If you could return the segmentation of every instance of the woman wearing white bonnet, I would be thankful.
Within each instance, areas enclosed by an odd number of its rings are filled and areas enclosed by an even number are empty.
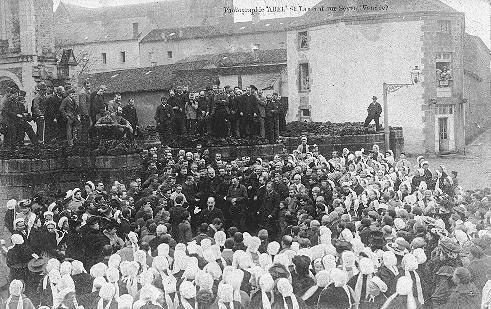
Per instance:
[[[348,280],[348,276],[347,272],[337,268],[336,268],[331,271],[330,276],[331,282],[326,288],[322,290],[319,297],[318,304],[319,308],[334,309],[346,309],[351,308],[355,305],[354,292],[347,284]]]
[[[118,303],[118,309],[132,309],[134,300],[132,296],[128,294],[124,294],[120,296],[117,303]]]
[[[115,301],[115,296],[116,290],[113,284],[105,282],[102,286],[99,292],[99,300],[97,304],[97,309],[116,309],[118,308],[118,304],[116,300]]]
[[[180,286],[179,289],[180,301],[181,305],[177,308],[182,309],[194,309],[195,306],[196,288],[190,281],[183,281]]]
[[[24,290],[24,284],[19,280],[14,280],[10,283],[9,290],[9,294],[10,294],[8,298],[5,302],[5,308],[10,309],[10,308],[19,309],[35,309],[35,308],[30,299],[23,294]]]
[[[281,297],[275,299],[275,303],[273,303],[273,308],[274,306],[275,308],[276,304],[280,304],[280,308],[291,309],[299,309],[299,304],[297,299],[293,292],[293,288],[290,282],[285,278],[281,278],[277,280],[276,286],[278,291]],[[282,303],[283,306],[281,306]]]
[[[381,308],[382,309],[417,309],[417,303],[412,292],[412,279],[406,276],[401,276],[397,281],[396,288],[396,292],[390,296]]]
[[[82,295],[86,294],[91,293],[92,285],[93,278],[87,273],[84,267],[82,262],[77,260],[75,260],[71,262],[72,268],[72,278],[75,284],[75,288],[77,295]]]

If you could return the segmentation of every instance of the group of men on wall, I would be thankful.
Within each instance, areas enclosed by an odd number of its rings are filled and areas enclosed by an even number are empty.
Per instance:
[[[85,142],[99,133],[101,128],[108,128],[120,136],[135,137],[138,133],[138,117],[135,107],[135,99],[129,99],[127,105],[123,106],[121,96],[118,92],[110,102],[105,100],[107,88],[103,84],[92,92],[90,81],[84,81],[78,91],[70,86],[62,86],[54,87],[41,82],[36,86],[36,92],[29,111],[26,102],[26,92],[14,87],[10,88],[0,101],[0,120],[4,135],[4,145],[9,146],[22,145],[26,133],[33,144],[40,144],[54,140],[66,140],[70,146],[77,140]],[[231,136],[238,138],[259,136],[276,143],[280,132],[285,130],[288,105],[277,93],[265,95],[252,84],[243,91],[240,87],[226,86],[222,89],[215,85],[196,93],[188,91],[187,87],[178,86],[175,90],[170,90],[168,96],[162,96],[161,103],[156,110],[155,119],[162,144],[168,144],[173,136],[198,134],[222,137]],[[31,126],[32,121],[36,126]]]
[[[138,130],[138,118],[134,104],[134,100],[130,99],[127,105],[123,107],[121,101],[121,95],[116,94],[113,100],[105,103],[104,96],[107,87],[102,85],[95,91],[91,93],[91,85],[89,81],[84,81],[79,91],[69,86],[48,87],[43,81],[37,85],[35,94],[29,113],[26,103],[26,92],[14,87],[9,88],[4,96],[0,98],[0,122],[4,136],[4,146],[11,146],[23,145],[25,134],[27,134],[32,143],[36,145],[55,140],[66,140],[69,145],[73,145],[75,139],[85,142],[92,136],[97,134],[96,129],[109,126],[113,129],[121,132],[132,138]],[[35,131],[29,122],[35,122]]]
[[[197,93],[189,92],[187,88],[179,86],[174,90],[169,91],[169,96],[162,96],[161,103],[157,108],[155,117],[162,144],[167,144],[173,135],[194,134],[207,134],[220,137],[232,136],[238,138],[258,136],[274,142],[278,139],[280,131],[284,131],[286,127],[286,116],[288,105],[285,100],[281,100],[279,94],[265,95],[252,84],[244,90],[237,86],[233,88],[227,86],[220,88],[215,85]]]

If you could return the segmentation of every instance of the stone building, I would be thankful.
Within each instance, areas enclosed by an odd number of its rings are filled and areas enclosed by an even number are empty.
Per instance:
[[[162,65],[175,63],[189,57],[199,55],[215,55],[223,53],[250,52],[256,50],[263,50],[286,49],[286,30],[295,20],[295,18],[275,18],[277,19],[257,20],[249,22],[241,22],[212,26],[183,27],[166,29],[154,29],[143,38],[140,43],[140,62],[142,66]]]
[[[9,86],[15,86],[27,92],[27,102],[31,102],[36,84],[41,81],[47,81],[60,80],[55,52],[53,30],[53,0],[0,0],[0,96]],[[64,73],[70,73],[65,69]]]
[[[250,52],[225,53],[214,55],[193,56],[176,63],[149,67],[96,73],[84,76],[90,80],[93,85],[97,86],[103,84],[107,86],[109,100],[114,93],[121,93],[123,104],[127,104],[130,98],[135,99],[140,125],[155,125],[154,117],[156,108],[160,103],[161,95],[167,96],[169,91],[177,86],[187,86],[190,92],[198,92],[214,85],[247,87],[252,84],[263,91],[264,95],[274,92],[278,92],[284,101],[288,102],[288,86],[286,65],[287,57],[285,48],[275,50],[261,50]]]
[[[477,115],[489,105],[490,84],[484,82],[489,75],[489,52],[483,44],[465,44],[466,40],[464,15],[437,0],[413,1],[398,0],[388,1],[379,0],[361,1],[324,0],[300,18],[296,24],[290,28],[287,37],[288,71],[289,87],[289,120],[302,119],[316,121],[364,121],[372,96],[377,96],[382,105],[383,83],[411,83],[410,70],[416,66],[422,70],[422,82],[388,94],[388,113],[390,126],[403,126],[406,150],[411,153],[439,153],[463,151],[467,137],[477,133],[469,125]],[[464,59],[477,46],[482,52],[474,54],[476,69],[468,69],[469,62]],[[477,77],[472,81],[468,80],[474,73]]]
[[[233,24],[233,14],[225,14],[223,7],[229,5],[230,0],[170,0],[148,3],[95,8],[89,8],[68,4],[62,1],[55,12],[55,25],[56,47],[58,52],[64,49],[73,49],[76,57],[79,61],[79,73],[83,74],[141,67],[140,41],[153,29],[223,25]]]

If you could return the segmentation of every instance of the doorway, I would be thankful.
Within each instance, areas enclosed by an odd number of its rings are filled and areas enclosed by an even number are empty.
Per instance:
[[[438,118],[438,122],[439,142],[439,152],[442,153],[448,152],[450,150],[449,143],[449,136],[448,117],[441,117],[443,118]]]

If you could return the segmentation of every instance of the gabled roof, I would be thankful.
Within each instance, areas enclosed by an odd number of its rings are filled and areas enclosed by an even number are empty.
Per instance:
[[[217,83],[218,79],[218,73],[241,66],[246,67],[256,66],[266,68],[266,70],[256,70],[256,72],[276,72],[283,68],[276,68],[272,71],[267,69],[268,65],[280,65],[284,67],[286,64],[286,50],[270,50],[268,51],[259,51],[247,53],[231,53],[227,54],[194,56],[174,64],[125,70],[112,71],[93,74],[86,76],[94,85],[107,85],[109,93],[121,92],[119,93],[154,91],[163,91],[168,90],[178,85],[187,85],[192,91],[196,91]]]
[[[154,16],[160,14],[165,14],[165,12],[170,12],[174,14],[179,14],[179,12],[187,12],[190,0],[167,0],[165,1],[151,2],[147,3],[124,5],[100,7],[98,8],[89,8],[77,5],[70,4],[62,1],[55,12],[55,20],[65,14],[68,14],[71,23],[83,23],[93,21],[115,20],[141,17]]]
[[[310,10],[296,20],[292,28],[300,28],[318,25],[339,20],[346,20],[359,18],[365,16],[377,16],[400,15],[404,15],[412,13],[456,13],[463,14],[438,0],[322,0]]]
[[[213,75],[208,74],[203,74],[203,71],[199,71],[208,62],[204,61],[198,61],[194,62],[182,63],[151,67],[105,72],[93,74],[86,76],[94,85],[107,85],[109,94],[118,92],[122,93],[133,92],[156,91],[168,90],[175,86],[176,82],[180,84],[188,84],[192,83],[195,86],[204,86],[213,84],[214,79]],[[187,76],[188,81],[184,82]]]
[[[256,23],[250,22],[242,22],[225,25],[209,26],[200,26],[163,29],[154,29],[143,38],[142,42],[160,41],[162,40],[173,41],[191,39],[210,37],[223,36],[229,35],[234,36],[238,35],[265,32],[281,32],[292,26],[297,18],[279,18],[275,19],[270,19],[262,20]]]
[[[184,27],[194,27],[212,24],[233,24],[233,14],[221,15],[217,13],[218,8],[223,10],[222,0],[165,0],[163,1],[130,5],[125,5],[94,8],[88,8],[61,2],[55,13],[55,34],[57,45],[67,45],[130,40],[134,39],[132,25],[138,23],[140,33],[146,34],[153,29]],[[139,35],[138,39],[143,38]]]
[[[133,39],[132,25],[121,24],[117,22],[113,23],[92,22],[84,24],[80,23],[72,24],[55,25],[54,31],[55,33],[55,46],[66,46],[78,44],[82,44],[106,42],[132,40]]]
[[[204,55],[191,56],[178,62],[183,63],[197,61],[207,61],[208,63],[205,68],[209,69],[212,68],[222,68],[242,66],[273,65],[286,64],[287,58],[287,54],[286,49],[275,49],[271,50],[258,50],[251,52],[243,52],[227,53]]]

